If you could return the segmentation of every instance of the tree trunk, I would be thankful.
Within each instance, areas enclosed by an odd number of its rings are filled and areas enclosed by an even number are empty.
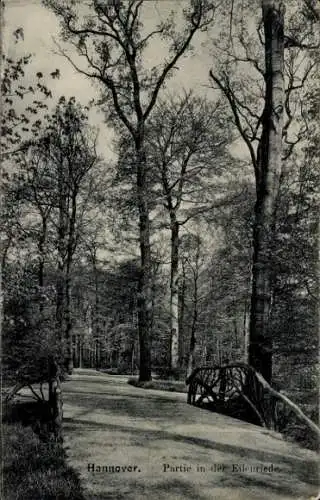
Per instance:
[[[100,327],[99,312],[100,308],[99,297],[99,273],[96,264],[96,257],[94,257],[94,261],[93,265],[94,271],[95,296],[95,300],[94,319],[94,326],[93,330],[95,339],[97,339],[97,341],[100,341],[100,336],[101,338],[100,331]]]
[[[58,256],[58,268],[56,288],[56,321],[58,341],[60,342],[64,342],[63,333],[65,302],[65,261],[66,247],[65,243],[66,237],[66,201],[65,184],[63,158],[61,158],[59,163],[58,178],[59,200],[59,219],[57,240]]]
[[[65,253],[65,240],[66,232],[65,213],[66,205],[65,188],[63,166],[62,158],[59,167],[58,179],[59,195],[59,213],[58,240],[57,244],[58,248],[58,264],[56,286],[56,344],[59,346],[60,356],[64,356],[65,349],[63,348],[64,340],[65,302],[65,261],[64,257]],[[59,361],[55,354],[49,361],[49,403],[52,414],[53,430],[54,436],[57,441],[62,441],[62,428],[63,408],[60,375]]]
[[[232,300],[232,306],[233,322],[234,340],[235,348],[237,349],[239,344],[238,325],[238,313],[237,304],[235,300]]]
[[[244,353],[243,357],[244,359],[244,363],[248,364],[249,363],[249,359],[250,327],[250,304],[248,299],[246,299],[245,302],[244,307],[243,326],[244,348]]]
[[[66,369],[68,374],[72,374],[73,368],[73,353],[72,330],[71,305],[71,287],[70,268],[68,264],[67,266],[65,284],[65,323],[66,327],[65,332],[66,342],[65,363]]]
[[[198,276],[199,275],[195,274],[194,279],[193,303],[193,310],[191,330],[190,345],[189,352],[188,363],[187,378],[193,372],[195,360],[194,357],[196,346],[196,332],[198,317]]]
[[[57,342],[63,342],[63,328],[64,316],[65,290],[63,276],[63,268],[59,264],[58,269],[58,275],[56,285],[56,314]]]
[[[65,339],[66,343],[65,362],[67,373],[72,375],[73,367],[73,352],[72,329],[71,302],[71,271],[74,251],[75,249],[75,239],[77,204],[77,199],[78,189],[74,186],[73,189],[71,199],[71,214],[68,223],[69,228],[67,244],[65,274]],[[67,208],[67,213],[70,211]]]
[[[139,381],[147,381],[151,380],[151,351],[150,338],[152,319],[152,273],[151,258],[150,235],[150,226],[148,200],[146,166],[146,155],[141,142],[136,144],[137,158],[137,188],[139,215],[139,235],[141,262],[138,299],[138,325],[140,352]]]
[[[194,279],[193,305],[193,314],[191,330],[190,344],[188,361],[188,365],[187,376],[191,375],[194,368],[195,361],[194,356],[195,356],[196,334],[196,329],[198,318],[198,289],[199,267],[199,247],[198,245],[196,256],[195,268],[193,277]]]
[[[45,217],[43,215],[42,220],[42,228],[38,243],[39,258],[38,277],[38,282],[41,292],[44,285],[44,276],[45,250],[45,246],[47,231],[47,221]]]
[[[7,255],[13,239],[13,235],[11,233],[6,243],[4,244],[2,241],[1,250],[2,251],[1,258],[1,275],[2,277],[5,270],[7,258]]]
[[[262,124],[262,133],[257,153],[256,184],[257,194],[253,235],[253,276],[250,319],[250,331],[249,362],[267,381],[271,382],[272,372],[272,340],[269,328],[269,322],[271,303],[271,282],[272,262],[271,247],[274,231],[275,208],[279,187],[279,181],[281,170],[281,158],[283,119],[284,79],[283,69],[284,65],[284,9],[283,2],[274,0],[262,0],[262,7],[265,36],[265,105]]]
[[[170,328],[171,350],[171,369],[177,369],[179,365],[179,291],[178,287],[179,275],[179,225],[176,219],[175,213],[174,212],[170,214],[171,224],[171,266],[170,289]]]
[[[45,256],[45,247],[47,232],[47,222],[46,218],[42,213],[42,226],[41,231],[38,242],[39,261],[38,270],[38,283],[40,296],[39,299],[39,309],[40,315],[43,311],[44,307],[44,296],[43,292],[44,282],[44,278]]]
[[[217,350],[217,362],[220,366],[222,363],[222,355],[221,346],[221,342],[220,338],[217,338],[216,342],[217,346],[216,348]]]
[[[82,339],[79,335],[78,339],[80,340],[78,340],[79,344],[79,368],[82,368],[83,366],[83,346]]]
[[[188,357],[187,376],[188,377],[190,376],[195,366],[195,349],[196,341],[195,332],[194,328],[192,328],[190,340],[189,354]]]
[[[185,263],[182,259],[181,266],[182,264],[182,275],[180,291],[179,300],[180,305],[179,310],[179,325],[180,347],[180,359],[183,359],[185,365],[186,355],[186,349],[184,336],[182,335],[183,331],[185,308],[186,283],[186,278]]]
[[[61,387],[60,372],[58,365],[53,356],[49,361],[48,399],[48,400],[51,413],[52,429],[53,436],[56,442],[63,442],[62,426],[63,416],[63,404]]]
[[[243,327],[244,351],[243,355],[244,363],[249,364],[249,357],[250,335],[250,318],[251,302],[250,291],[252,291],[253,278],[252,273],[253,254],[251,251],[250,260],[250,267],[249,274],[248,291],[246,295],[244,306]]]

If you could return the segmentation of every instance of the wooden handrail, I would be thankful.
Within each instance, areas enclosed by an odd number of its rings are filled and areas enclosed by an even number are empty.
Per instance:
[[[281,425],[283,415],[287,420],[285,409],[302,422],[320,438],[320,427],[308,417],[304,413],[301,409],[286,396],[276,390],[264,379],[262,375],[251,366],[241,362],[238,363],[197,367],[186,380],[186,384],[189,385],[188,398],[188,403],[198,406],[206,406],[205,398],[210,405],[210,408],[214,407],[219,400],[219,410],[224,401],[225,408],[227,408],[229,401],[236,396],[242,398],[251,409],[259,421],[260,425],[278,429]],[[203,387],[206,391],[204,395],[197,397],[199,387]],[[222,393],[223,398],[219,397]]]

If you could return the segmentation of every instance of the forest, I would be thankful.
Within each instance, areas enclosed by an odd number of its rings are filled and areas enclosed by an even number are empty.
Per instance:
[[[141,383],[156,378],[185,380],[196,367],[242,362],[251,365],[265,380],[300,406],[308,417],[317,422],[318,409],[319,187],[319,7],[314,0],[273,1],[269,0],[188,0],[177,2],[134,0],[43,0],[42,5],[56,16],[61,30],[56,35],[56,49],[79,74],[87,78],[97,96],[84,104],[75,97],[53,95],[51,87],[61,76],[59,67],[50,72],[29,70],[36,55],[27,53],[16,58],[3,51],[1,73],[2,114],[1,125],[2,203],[1,217],[2,347],[4,381],[18,388],[48,384],[48,398],[53,410],[57,435],[61,426],[62,382],[75,368],[93,368],[116,374],[137,375]],[[199,49],[208,52],[207,86],[169,85],[186,59],[197,61]],[[24,48],[24,27],[18,25],[7,43]],[[100,130],[111,130],[108,142],[101,147]],[[102,117],[98,127],[89,120],[93,109]]]

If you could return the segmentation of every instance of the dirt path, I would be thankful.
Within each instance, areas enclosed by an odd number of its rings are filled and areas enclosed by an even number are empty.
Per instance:
[[[186,395],[136,388],[128,385],[125,377],[105,375],[89,370],[76,370],[71,380],[64,384],[65,441],[71,465],[80,473],[89,500],[189,500],[219,500],[310,499],[317,494],[319,479],[316,455],[295,445],[284,442],[279,435],[240,421],[193,407],[186,404]]]

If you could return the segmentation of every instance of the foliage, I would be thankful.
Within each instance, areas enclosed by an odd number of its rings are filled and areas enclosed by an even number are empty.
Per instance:
[[[128,380],[128,384],[141,388],[146,389],[162,390],[163,391],[173,392],[186,393],[187,391],[185,384],[182,382],[171,380],[153,379],[152,381],[144,382],[139,382],[136,378],[131,378]]]
[[[1,93],[3,101],[1,121],[1,160],[5,159],[16,152],[22,150],[27,147],[30,142],[39,135],[39,128],[41,124],[41,118],[42,111],[48,109],[47,101],[53,95],[44,82],[44,75],[40,72],[33,76],[33,81],[30,85],[30,75],[27,70],[30,62],[32,58],[31,54],[25,55],[16,59],[7,55],[2,52],[1,59],[1,63],[3,70],[1,78]],[[13,33],[16,43],[23,38],[23,30],[19,28]],[[51,78],[59,78],[59,70],[56,70],[51,73]],[[22,106],[18,102],[22,102]]]
[[[36,281],[36,276],[33,268],[20,269],[9,265],[6,272],[6,291],[3,309],[4,313],[3,322],[3,361],[5,381],[21,382],[27,384],[42,383],[48,381],[50,377],[50,360],[56,356],[60,351],[61,346],[57,345],[53,317],[54,319],[54,289],[39,290]],[[39,310],[42,303],[43,309]]]
[[[70,306],[67,302],[71,278],[70,274],[75,254],[79,245],[85,238],[88,226],[95,227],[95,211],[97,206],[102,203],[104,184],[98,174],[101,165],[96,153],[96,133],[88,124],[87,109],[79,105],[74,98],[68,100],[62,97],[52,112],[45,115],[39,130],[39,135],[28,148],[14,156],[16,170],[7,179],[6,211],[10,216],[7,225],[7,247],[2,259],[4,263],[11,244],[13,251],[22,253],[22,267],[17,263],[10,267],[5,278],[5,285],[8,298],[12,295],[11,303],[7,301],[5,308],[10,310],[11,315],[5,325],[6,353],[10,360],[25,371],[37,373],[38,363],[42,355],[44,365],[40,372],[50,369],[49,359],[61,358],[61,354],[68,348],[64,334],[69,327],[68,335],[72,327]],[[19,333],[15,315],[19,307],[24,315],[24,333]],[[33,261],[29,270],[24,271],[25,252],[33,251]],[[59,312],[62,323],[58,325],[56,312],[60,283],[63,289]],[[11,274],[14,270],[18,271],[20,283],[13,283]]]
[[[168,214],[175,212],[180,225],[215,206],[215,198],[223,196],[225,176],[233,173],[233,160],[226,150],[232,139],[227,118],[227,111],[220,101],[214,103],[191,92],[185,92],[180,96],[168,95],[164,98],[160,99],[148,124],[147,131],[147,155],[149,167],[149,175],[152,179],[148,184],[153,187],[157,201],[162,203]],[[194,204],[194,209],[188,208]]]
[[[43,441],[39,437],[29,426],[24,426],[19,423],[3,423],[2,427],[3,443],[3,468],[2,473],[4,498],[8,500],[49,500],[60,499],[83,500],[83,495],[78,476],[66,462],[66,454],[61,444]]]

